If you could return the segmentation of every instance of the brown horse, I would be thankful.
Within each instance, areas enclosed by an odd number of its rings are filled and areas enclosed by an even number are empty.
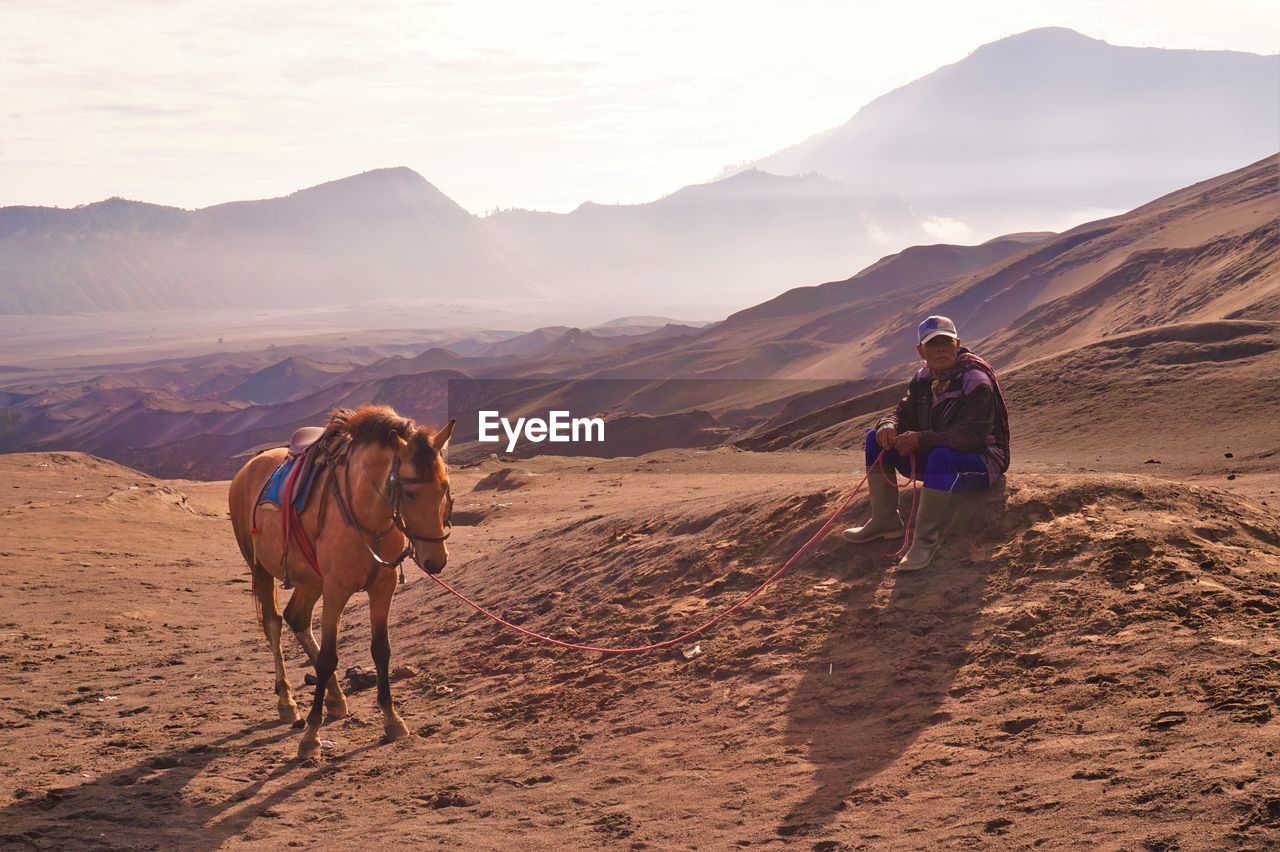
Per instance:
[[[443,570],[448,558],[447,543],[452,502],[444,453],[455,422],[451,421],[442,431],[420,426],[385,406],[365,406],[355,411],[335,410],[317,447],[327,463],[318,472],[308,504],[300,514],[301,526],[314,545],[318,575],[293,543],[285,559],[282,513],[263,508],[257,512],[258,530],[254,530],[255,507],[265,482],[288,455],[285,447],[257,454],[234,476],[229,489],[230,517],[239,547],[251,569],[253,590],[261,615],[262,628],[274,657],[277,706],[282,721],[301,724],[285,673],[280,643],[282,617],[276,598],[276,580],[288,579],[296,586],[282,615],[315,667],[317,684],[298,753],[301,758],[315,758],[321,748],[318,733],[325,709],[332,719],[347,715],[346,701],[336,678],[338,634],[342,611],[352,594],[364,589],[369,595],[372,635],[371,650],[377,673],[377,701],[384,717],[384,732],[389,741],[407,736],[407,728],[392,704],[388,672],[390,653],[387,618],[397,583],[395,567],[408,556],[430,574]],[[321,641],[318,647],[312,631],[312,615],[316,600],[323,600]]]

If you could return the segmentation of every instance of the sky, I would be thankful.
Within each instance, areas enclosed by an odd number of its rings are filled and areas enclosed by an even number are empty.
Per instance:
[[[847,120],[866,102],[1000,38],[1040,26],[1065,26],[1112,44],[1275,53],[1280,47],[1280,0],[1062,2],[751,0],[584,2],[569,0],[359,2],[355,0],[0,0],[0,204],[72,206],[115,196],[191,208],[237,199],[265,198],[379,167],[409,166],[473,213],[513,207],[567,212],[584,201],[636,204],[716,177],[725,166],[751,161]]]

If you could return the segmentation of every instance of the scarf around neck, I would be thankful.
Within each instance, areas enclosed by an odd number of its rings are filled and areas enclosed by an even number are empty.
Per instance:
[[[956,363],[951,369],[938,373],[929,368],[930,375],[933,379],[932,387],[935,398],[946,390],[954,379],[971,369],[980,369],[991,379],[996,410],[994,428],[998,440],[1007,445],[1009,437],[1009,427],[1007,406],[1001,390],[995,369],[983,359],[962,346],[958,355]]]

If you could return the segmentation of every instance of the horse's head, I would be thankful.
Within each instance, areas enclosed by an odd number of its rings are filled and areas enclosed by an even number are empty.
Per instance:
[[[452,502],[445,451],[455,423],[451,420],[442,431],[418,425],[384,405],[368,405],[356,410],[341,409],[333,413],[329,428],[346,434],[351,441],[347,469],[354,468],[368,486],[352,480],[346,483],[353,515],[347,519],[366,539],[373,538],[375,542],[393,528],[405,536],[414,559],[427,573],[436,574],[447,564]],[[373,521],[380,515],[385,519],[389,510],[391,522]]]
[[[431,575],[445,568],[448,560],[447,540],[451,527],[452,499],[445,453],[455,422],[451,420],[439,433],[429,427],[417,427],[406,437],[397,433],[392,436],[392,457],[386,485],[386,495],[391,505],[394,523],[409,540],[417,564]]]

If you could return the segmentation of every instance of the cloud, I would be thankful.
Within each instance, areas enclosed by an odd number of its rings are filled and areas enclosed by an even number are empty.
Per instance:
[[[139,103],[100,103],[89,108],[99,111],[138,118],[182,116],[193,114],[197,111],[187,108],[174,106],[162,106]]]
[[[929,216],[921,220],[921,226],[928,236],[942,243],[961,245],[972,244],[974,237],[974,233],[972,228],[958,219],[936,216]]]

